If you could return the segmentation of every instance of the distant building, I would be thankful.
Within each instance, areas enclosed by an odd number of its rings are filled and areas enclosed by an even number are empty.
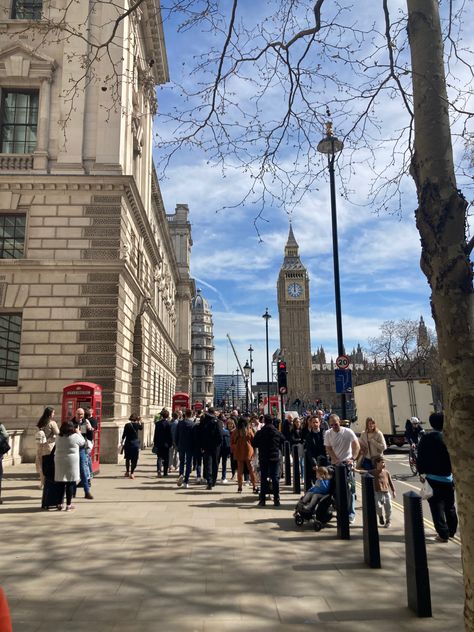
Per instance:
[[[245,406],[245,382],[240,373],[238,374],[216,374],[214,377],[214,404],[216,407],[229,409],[237,407],[242,409],[242,401]]]
[[[213,328],[212,313],[209,305],[206,299],[202,295],[202,291],[198,289],[195,297],[193,298],[191,308],[191,350],[192,372],[192,403],[200,402],[204,405],[211,405],[214,398],[214,359]]]

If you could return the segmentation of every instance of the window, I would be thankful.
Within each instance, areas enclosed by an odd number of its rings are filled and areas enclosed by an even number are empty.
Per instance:
[[[12,19],[20,19],[37,20],[41,19],[42,13],[42,0],[13,0],[12,11]]]
[[[22,318],[20,314],[3,314],[0,314],[0,386],[15,386],[18,381],[19,354],[20,348],[21,326]]]
[[[0,214],[0,259],[16,259],[23,258],[24,254],[26,214]]]
[[[0,118],[0,153],[31,153],[35,150],[37,130],[39,98],[39,91],[23,91],[3,90],[2,94]]]

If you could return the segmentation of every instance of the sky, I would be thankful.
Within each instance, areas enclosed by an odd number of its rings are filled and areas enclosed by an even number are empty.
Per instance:
[[[276,284],[291,220],[301,259],[308,271],[310,280],[310,315],[312,351],[323,345],[328,359],[337,355],[329,181],[324,156],[312,156],[315,176],[297,203],[281,207],[270,200],[265,207],[257,232],[254,225],[257,203],[251,200],[235,208],[228,208],[245,196],[254,182],[255,166],[246,171],[237,168],[240,158],[230,156],[225,172],[209,158],[209,145],[199,148],[188,148],[177,153],[161,179],[161,189],[167,212],[171,213],[177,203],[189,204],[193,243],[191,262],[191,274],[212,308],[214,325],[215,373],[232,373],[238,366],[225,336],[230,334],[243,366],[248,356],[249,345],[253,346],[254,380],[266,381],[264,312],[267,307],[272,317],[269,322],[269,354],[279,347],[279,335]],[[346,352],[359,344],[367,349],[369,338],[379,336],[381,324],[387,320],[418,319],[422,316],[429,327],[434,327],[430,310],[428,284],[419,267],[421,248],[414,216],[416,201],[414,185],[407,176],[400,185],[401,206],[396,198],[371,202],[370,183],[378,171],[384,178],[390,172],[391,150],[382,140],[404,126],[406,114],[399,99],[392,97],[381,103],[384,116],[376,121],[363,141],[347,134],[346,122],[339,112],[335,112],[335,134],[345,134],[346,147],[338,159],[336,174],[337,205],[343,332]],[[190,70],[197,55],[222,41],[219,33],[177,32],[175,20],[165,21],[167,51],[172,81],[158,90],[159,111],[163,112],[179,103],[174,82],[190,86],[205,80],[204,74]],[[233,88],[243,104],[251,103],[252,93],[247,82],[235,80]],[[259,19],[254,4],[244,1],[242,18]],[[271,117],[278,118],[278,106],[274,96],[265,102]],[[158,115],[155,125],[171,136],[172,128]],[[297,150],[288,145],[281,159],[290,163]],[[392,2],[392,10],[405,6],[403,2]],[[454,150],[460,155],[464,149],[458,142]],[[313,128],[324,130],[322,118]],[[162,157],[157,149],[154,156],[157,163]],[[370,3],[364,3],[369,20]],[[375,157],[370,146],[372,139],[376,150]]]

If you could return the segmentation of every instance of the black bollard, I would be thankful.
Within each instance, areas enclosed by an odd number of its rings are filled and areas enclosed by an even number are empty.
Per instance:
[[[363,531],[364,561],[370,568],[381,568],[380,550],[375,499],[374,488],[374,477],[369,474],[364,474],[362,478],[363,521]]]
[[[284,447],[285,459],[285,485],[291,485],[291,470],[290,449],[290,445],[288,441],[285,441]]]
[[[335,494],[337,517],[337,535],[339,539],[350,540],[349,517],[349,493],[347,475],[347,470],[345,465],[340,464],[335,466]]]
[[[298,450],[298,445],[294,445],[293,448],[293,493],[300,495],[301,491],[300,472]]]
[[[427,559],[422,509],[422,499],[416,492],[410,491],[403,494],[404,500],[404,520],[407,588],[407,596],[408,606],[419,617],[431,617],[432,615],[429,574]]]
[[[306,493],[310,489],[312,485],[313,467],[313,462],[310,454],[306,449],[304,452],[304,489]]]

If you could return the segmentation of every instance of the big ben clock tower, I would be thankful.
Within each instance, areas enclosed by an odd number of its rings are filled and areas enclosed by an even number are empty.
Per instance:
[[[301,400],[308,400],[311,395],[311,353],[309,307],[309,279],[306,269],[301,262],[299,255],[299,248],[294,236],[292,227],[290,223],[289,235],[285,249],[284,261],[280,270],[277,286],[280,333],[280,346],[282,357],[287,365],[288,400],[292,402],[297,398]]]

